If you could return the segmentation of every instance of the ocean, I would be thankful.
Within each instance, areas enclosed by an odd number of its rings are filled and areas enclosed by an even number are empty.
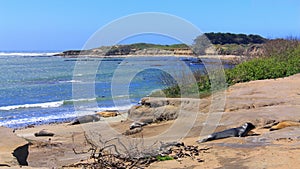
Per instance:
[[[112,110],[127,111],[132,105],[136,105],[142,97],[149,95],[152,91],[163,89],[169,85],[160,78],[163,71],[176,71],[180,72],[182,65],[186,66],[192,71],[205,71],[204,65],[191,58],[159,57],[143,57],[130,59],[120,58],[87,58],[77,59],[73,58],[53,57],[54,53],[38,52],[34,53],[22,52],[0,52],[0,126],[15,128],[20,128],[29,125],[35,125],[70,121],[78,116],[74,106],[80,107],[80,115],[88,114],[92,114],[96,111]],[[225,68],[229,68],[233,65],[225,65]],[[74,88],[81,91],[74,91]]]

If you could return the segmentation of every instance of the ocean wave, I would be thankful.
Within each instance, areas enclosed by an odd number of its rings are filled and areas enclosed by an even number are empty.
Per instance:
[[[24,127],[30,125],[37,125],[53,123],[67,122],[72,120],[77,117],[87,115],[91,115],[95,113],[96,112],[108,110],[113,110],[124,111],[130,109],[133,104],[129,105],[120,106],[112,107],[104,107],[92,109],[92,108],[84,110],[85,111],[72,112],[60,113],[60,114],[44,116],[40,117],[29,117],[17,119],[14,118],[12,119],[3,118],[2,120],[0,117],[0,126],[3,126],[13,128],[17,128]]]
[[[119,96],[115,96],[112,98],[127,98],[131,95],[117,95]]]
[[[0,56],[52,56],[56,54],[60,54],[57,52],[41,53],[36,53],[22,52],[0,52]]]
[[[40,124],[47,124],[53,122],[60,122],[67,121],[64,119],[71,119],[77,117],[77,115],[73,113],[74,114],[69,113],[71,114],[52,115],[43,117],[31,117],[19,119],[16,119],[4,121],[2,123],[0,120],[0,126],[11,127],[11,128],[24,127],[31,124],[35,125]]]
[[[82,83],[82,81],[78,80],[69,80],[65,81],[59,81],[59,83]]]
[[[0,110],[5,110],[5,111],[17,109],[35,108],[48,108],[59,107],[63,105],[64,103],[64,101],[56,101],[58,102],[54,102],[38,103],[30,104],[16,105],[6,106],[0,107]]]
[[[74,99],[66,100],[50,102],[38,103],[29,104],[15,105],[4,106],[0,107],[0,110],[3,111],[7,111],[19,109],[23,109],[38,108],[55,108],[63,106],[71,105],[76,104],[82,104],[99,101],[107,100],[110,98],[97,97],[99,98],[92,98]],[[97,111],[110,110],[122,110],[131,109],[129,108],[133,105],[123,105],[125,106],[109,107],[103,107],[97,110]],[[126,96],[120,96],[121,98]]]

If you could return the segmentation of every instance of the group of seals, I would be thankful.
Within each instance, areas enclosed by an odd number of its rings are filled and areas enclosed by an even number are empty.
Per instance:
[[[78,117],[76,118],[72,121],[71,121],[69,125],[73,125],[85,123],[94,122],[100,121],[100,118],[104,117],[105,118],[110,117],[114,117],[118,115],[120,115],[120,113],[116,110],[105,110],[107,111],[99,112],[95,112],[95,114],[91,115],[87,115]]]
[[[250,131],[256,127],[251,123],[248,122],[243,125],[243,126],[235,128],[233,128],[218,132],[212,134],[207,137],[207,138],[200,140],[196,141],[199,143],[201,143],[213,140],[225,138],[230,137],[245,137],[248,133]]]

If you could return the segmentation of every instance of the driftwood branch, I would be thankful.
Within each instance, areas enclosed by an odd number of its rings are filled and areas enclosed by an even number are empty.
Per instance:
[[[98,144],[91,139],[84,133],[85,140],[90,147],[87,151],[77,152],[74,146],[73,149],[75,154],[91,153],[90,157],[93,161],[91,164],[91,162],[83,164],[84,163],[80,163],[75,167],[94,168],[117,168],[121,169],[132,168],[144,168],[148,166],[159,159],[158,157],[168,156],[173,159],[177,159],[187,157],[195,159],[200,162],[205,161],[199,158],[197,159],[196,156],[199,156],[200,151],[206,151],[211,148],[198,148],[198,146],[186,146],[181,142],[171,142],[165,143],[156,141],[151,145],[147,147],[144,144],[144,140],[142,135],[140,139],[134,139],[122,140],[116,137],[106,140],[100,135],[99,136]],[[73,142],[74,144],[74,138],[72,138]]]

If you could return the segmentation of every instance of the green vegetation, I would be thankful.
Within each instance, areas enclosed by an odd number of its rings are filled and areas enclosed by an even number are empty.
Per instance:
[[[210,32],[212,33],[204,33],[205,36],[209,39],[212,44],[222,44],[220,45],[227,44],[261,44],[266,42],[267,40],[264,38],[258,35],[254,35],[250,34],[251,35],[242,34],[224,33],[216,33]]]
[[[269,40],[267,43],[263,44],[264,52],[264,56],[247,61],[244,62],[236,66],[235,68],[225,71],[227,85],[232,85],[241,82],[246,82],[254,80],[271,79],[289,76],[300,72],[300,41],[296,39],[277,39],[275,40]],[[215,80],[213,76],[209,79],[208,75],[197,75],[197,83],[198,89],[200,93],[200,97],[211,93],[211,85],[210,80]],[[188,89],[194,89],[192,84],[187,85],[183,86],[174,85],[170,87],[163,90],[164,94],[168,97],[178,97],[182,96],[182,91],[179,90],[182,89],[189,93],[196,92]],[[221,83],[219,88],[217,87],[213,89],[216,90],[222,89],[222,84]]]
[[[159,161],[162,161],[173,160],[174,158],[170,156],[161,156],[159,155],[155,158]]]
[[[107,55],[127,55],[138,50],[149,49],[155,49],[168,50],[181,49],[185,49],[190,47],[185,44],[181,44],[163,45],[158,44],[142,43],[136,43],[134,44],[124,45],[120,45],[112,46],[106,54]]]
[[[262,44],[268,41],[268,40],[258,35],[235,34],[229,33],[204,33],[196,38],[192,47],[195,53],[199,55],[205,55],[206,53],[206,49],[214,45],[214,46],[219,54],[226,55],[243,55],[243,54],[248,52],[250,50],[248,49],[253,49],[253,45],[255,46],[259,46],[259,44]]]
[[[266,39],[258,35],[233,34],[231,33],[205,33],[196,38],[193,45],[189,46],[185,44],[179,44],[165,45],[145,43],[140,43],[121,45],[108,46],[104,46],[97,48],[89,50],[73,50],[65,51],[57,56],[82,55],[104,55],[108,56],[113,55],[128,55],[133,54],[137,51],[147,49],[166,50],[173,51],[182,49],[186,50],[187,49],[191,49],[194,51],[190,51],[189,54],[194,54],[203,55],[207,54],[205,50],[213,44],[216,48],[217,52],[220,54],[225,54],[241,55],[245,53],[249,50],[253,49],[253,45],[258,45],[267,42]]]
[[[240,82],[245,82],[253,80],[271,79],[289,76],[300,72],[300,45],[299,41],[293,40],[274,40],[265,45],[265,47],[269,51],[265,53],[265,57],[253,59],[249,61],[240,64],[231,70],[227,70],[226,73],[227,79],[227,83],[231,85]],[[278,48],[274,47],[278,44]],[[268,48],[271,47],[272,49]]]
[[[153,48],[158,49],[162,49],[166,50],[175,49],[189,48],[190,47],[185,44],[180,44],[164,45],[155,44],[143,43],[134,43],[136,44],[126,45],[121,45],[123,46],[140,50],[145,49]]]

